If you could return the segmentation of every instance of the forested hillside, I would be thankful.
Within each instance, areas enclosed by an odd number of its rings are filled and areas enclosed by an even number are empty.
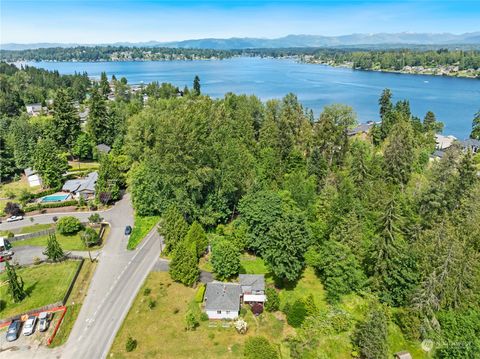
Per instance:
[[[8,179],[23,168],[70,156],[90,158],[93,145],[104,143],[112,146],[112,152],[100,160],[99,193],[109,192],[112,199],[118,198],[118,188],[128,185],[137,215],[159,215],[167,218],[167,223],[185,223],[182,230],[174,224],[165,244],[171,253],[185,244],[182,240],[187,222],[201,232],[201,227],[228,242],[240,253],[245,251],[263,259],[279,287],[293,287],[307,266],[315,270],[317,280],[326,290],[328,303],[334,308],[348,296],[353,294],[374,304],[364,320],[357,320],[349,338],[361,357],[387,358],[389,323],[396,323],[404,337],[418,345],[425,339],[433,339],[437,344],[433,355],[437,358],[477,358],[480,350],[480,204],[479,157],[454,144],[439,161],[428,161],[435,146],[434,134],[442,127],[430,111],[423,120],[411,114],[408,100],[391,103],[391,91],[384,90],[379,99],[381,123],[374,125],[367,137],[350,137],[348,132],[358,123],[354,110],[345,104],[326,106],[318,118],[302,106],[294,94],[288,94],[282,99],[263,102],[254,96],[228,94],[222,99],[215,100],[201,94],[199,79],[180,96],[177,88],[167,84],[151,84],[143,90],[150,96],[145,102],[141,95],[125,92],[126,80],[112,80],[116,97],[114,101],[105,100],[110,88],[105,75],[100,83],[88,86],[89,98],[82,103],[91,109],[87,124],[81,128],[73,108],[74,99],[85,99],[85,91],[75,92],[75,83],[84,81],[85,75],[66,77],[38,70],[15,70],[4,65],[0,79],[2,179]],[[306,319],[288,341],[292,358],[321,358],[322,349],[317,340],[325,330],[325,322],[313,315]],[[32,99],[43,101],[56,86],[52,115],[29,118],[20,105]]]

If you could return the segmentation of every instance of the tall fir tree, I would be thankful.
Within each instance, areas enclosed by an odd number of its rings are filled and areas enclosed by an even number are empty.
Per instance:
[[[100,87],[101,94],[105,97],[110,93],[110,85],[108,81],[108,76],[107,78],[106,72],[102,72],[101,74],[100,85],[99,83]]]
[[[110,122],[110,116],[105,99],[104,98],[97,89],[93,89],[90,100],[90,110],[87,124],[87,128],[95,144],[99,144],[103,143],[108,145],[112,145],[112,136]]]
[[[74,104],[73,98],[68,90],[64,89],[58,89],[54,102],[54,111],[52,127],[54,132],[53,135],[58,145],[71,150],[81,130],[81,125],[79,116]]]
[[[362,321],[357,323],[356,329],[354,335],[354,343],[359,349],[362,358],[369,359],[386,359],[388,356],[388,320],[384,308],[378,305],[371,305],[365,319]]]
[[[163,214],[162,218],[161,223],[158,230],[160,234],[164,237],[165,248],[164,249],[166,253],[170,253],[174,251],[178,245],[185,237],[188,231],[188,225],[179,209],[175,205],[171,205]]]
[[[62,248],[61,247],[56,238],[56,234],[51,234],[48,239],[46,248],[44,252],[43,253],[48,259],[54,262],[58,262],[64,259],[65,255]]]
[[[193,90],[195,95],[198,96],[201,94],[201,88],[200,79],[198,75],[196,75],[193,82]]]
[[[12,298],[15,303],[21,302],[27,295],[26,291],[24,289],[24,283],[22,277],[18,276],[14,267],[10,265],[8,261],[5,264],[5,268],[7,276],[8,286],[8,291]]]
[[[180,282],[188,286],[193,286],[198,281],[199,275],[197,252],[195,244],[187,241],[188,240],[182,240],[178,245],[173,255],[169,270],[171,276],[173,280]]]

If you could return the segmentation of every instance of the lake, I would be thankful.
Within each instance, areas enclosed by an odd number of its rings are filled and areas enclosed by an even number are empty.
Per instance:
[[[203,92],[213,97],[221,97],[228,92],[240,94],[255,94],[263,100],[279,98],[290,92],[295,93],[303,104],[314,111],[317,116],[325,105],[336,103],[343,103],[352,106],[356,112],[360,122],[378,119],[378,99],[384,87],[393,90],[394,100],[409,99],[413,115],[423,118],[428,109],[434,112],[439,120],[445,123],[444,134],[452,134],[461,139],[468,137],[474,115],[480,108],[480,80],[421,75],[412,75],[363,71],[312,64],[297,63],[293,60],[239,57],[224,60],[128,62],[31,62],[29,65],[57,71],[63,74],[86,71],[90,76],[99,77],[104,70],[110,77],[113,73],[118,78],[125,76],[130,84],[148,83],[152,81],[169,82],[182,88],[186,85],[191,87],[194,76],[199,75]]]

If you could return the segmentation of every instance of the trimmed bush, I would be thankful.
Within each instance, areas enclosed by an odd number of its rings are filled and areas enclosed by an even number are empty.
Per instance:
[[[200,320],[203,321],[208,321],[209,319],[208,315],[206,314],[208,313],[202,312],[200,316]]]
[[[300,300],[296,300],[288,309],[287,313],[287,320],[288,324],[295,328],[297,328],[301,326],[305,319],[307,315],[307,311],[304,302]]]
[[[68,217],[61,217],[57,223],[57,229],[61,234],[66,235],[70,235],[78,233],[82,228],[83,227],[80,221],[76,218],[71,216],[66,216]]]
[[[270,287],[269,286],[266,290],[266,294],[267,300],[265,303],[265,310],[272,312],[278,311],[280,302],[279,297],[277,292],[274,288]]]
[[[75,206],[79,203],[75,200],[68,200],[70,201],[59,202],[49,203],[43,204],[39,203],[27,206],[23,209],[25,213],[26,212],[30,212],[43,209],[52,208],[59,208],[71,206]]]
[[[98,245],[100,241],[100,238],[98,234],[93,228],[87,227],[81,235],[81,238],[87,248],[95,245]]]
[[[127,340],[126,345],[125,347],[127,352],[132,352],[137,346],[137,340],[132,338],[130,335]]]
[[[206,288],[204,284],[202,283],[199,287],[195,295],[195,302],[200,303],[204,302],[203,301]]]
[[[199,324],[199,323],[195,314],[192,310],[188,310],[185,317],[185,329],[189,331],[194,330]]]
[[[278,359],[278,353],[274,346],[263,336],[254,336],[247,339],[245,343],[244,356],[247,359],[266,359],[264,358],[273,359]]]

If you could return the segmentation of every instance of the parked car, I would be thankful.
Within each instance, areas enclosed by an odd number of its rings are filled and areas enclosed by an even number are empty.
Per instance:
[[[41,312],[38,317],[39,321],[39,331],[42,332],[46,331],[48,329],[50,316],[48,312]]]
[[[0,252],[0,263],[3,262],[7,261],[11,259],[14,253],[15,252],[9,251],[2,251],[4,252]]]
[[[125,235],[130,235],[132,231],[132,227],[129,225],[127,225],[125,229]]]
[[[16,221],[23,220],[23,216],[10,216],[12,217],[7,218],[7,222],[12,222]]]
[[[6,341],[10,342],[14,341],[18,338],[21,326],[21,324],[20,320],[15,320],[11,322],[7,330],[6,335]]]
[[[29,316],[27,320],[24,325],[23,331],[23,335],[28,336],[34,333],[35,329],[35,326],[37,321],[37,317],[35,316]]]

